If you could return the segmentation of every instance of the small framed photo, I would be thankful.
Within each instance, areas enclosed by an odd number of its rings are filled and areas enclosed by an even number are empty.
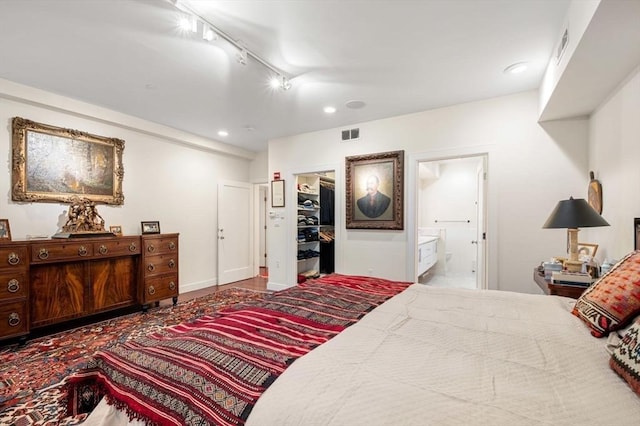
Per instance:
[[[597,252],[598,246],[597,244],[585,243],[580,243],[579,241],[578,246],[578,258],[580,259],[584,257],[586,257],[593,258]]]
[[[159,234],[160,232],[160,226],[158,221],[143,221],[142,223],[141,221],[142,234]]]
[[[271,182],[271,201],[272,207],[285,207],[285,180],[275,180]]]
[[[11,235],[9,223],[8,219],[0,219],[0,242],[3,240],[11,241]]]
[[[120,225],[113,225],[109,227],[109,231],[115,235],[118,236],[122,236],[122,230]]]

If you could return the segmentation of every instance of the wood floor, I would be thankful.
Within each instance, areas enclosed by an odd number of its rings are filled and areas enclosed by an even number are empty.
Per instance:
[[[178,302],[189,300],[209,294],[228,288],[237,287],[261,291],[266,291],[268,278],[267,277],[267,273],[265,268],[260,268],[260,272],[259,276],[244,280],[218,286],[213,286],[193,291],[180,294],[178,298]],[[164,306],[172,304],[171,299],[161,301],[160,306]]]

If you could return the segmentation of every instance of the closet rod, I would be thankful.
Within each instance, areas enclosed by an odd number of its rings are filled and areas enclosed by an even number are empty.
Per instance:
[[[433,222],[437,223],[440,222],[444,222],[461,223],[469,223],[472,221],[468,220],[436,220]]]

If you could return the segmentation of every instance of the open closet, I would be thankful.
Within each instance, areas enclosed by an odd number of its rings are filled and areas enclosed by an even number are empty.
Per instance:
[[[334,272],[335,266],[335,249],[334,245],[335,235],[335,184],[333,172],[301,174],[296,176],[297,203],[297,280],[299,284],[309,278],[313,278]]]

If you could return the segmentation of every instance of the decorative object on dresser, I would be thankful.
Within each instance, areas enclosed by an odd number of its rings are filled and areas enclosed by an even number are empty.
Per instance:
[[[346,229],[378,229],[403,230],[403,203],[404,151],[394,151],[365,155],[346,157]]]
[[[109,236],[113,233],[105,231],[104,224],[104,219],[99,215],[95,203],[88,199],[75,196],[70,197],[71,204],[68,211],[68,220],[62,228],[62,232],[59,232],[53,235],[52,238],[68,238]]]
[[[591,260],[595,255],[597,251],[598,247],[598,244],[584,243],[579,242],[578,245],[578,252],[579,260],[584,260],[581,258],[586,257]]]
[[[26,338],[31,331],[39,330],[40,334],[47,331],[49,326],[68,326],[73,321],[109,312],[116,313],[140,308],[145,309],[152,303],[171,297],[175,305],[178,294],[178,245],[179,233],[136,236],[118,236],[83,238],[72,238],[63,240],[49,239],[7,242],[0,245],[0,340],[17,337]]]
[[[11,240],[11,233],[8,219],[0,219],[0,243],[4,240],[12,241]]]
[[[160,232],[160,225],[158,221],[145,221],[141,222],[141,228],[142,234],[159,234]]]
[[[578,228],[588,227],[609,226],[606,220],[601,216],[583,199],[575,199],[571,196],[570,199],[560,201],[555,208],[543,226],[543,228],[566,228],[568,235],[568,244],[569,260],[565,261],[565,268],[573,272],[579,272],[582,268],[582,263],[578,257]]]
[[[12,121],[13,134],[12,159],[12,201],[49,202],[71,202],[72,196],[81,196],[97,203],[124,205],[122,186],[124,172],[122,158],[125,143],[121,139],[99,136],[77,130],[72,130],[35,122],[16,116]]]
[[[109,227],[109,231],[115,235],[118,236],[122,236],[122,229],[120,225],[112,225]]]

